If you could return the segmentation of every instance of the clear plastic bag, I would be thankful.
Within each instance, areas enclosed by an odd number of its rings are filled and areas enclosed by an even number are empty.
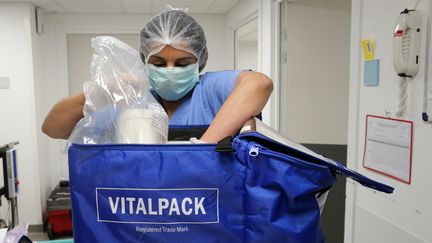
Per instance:
[[[24,237],[28,239],[26,236],[27,236],[28,232],[28,223],[21,223],[6,233],[3,243],[19,243],[22,238]],[[22,241],[25,242],[29,242],[27,241]]]
[[[101,36],[92,39],[93,54],[90,68],[92,81],[88,81],[84,85],[85,102],[83,111],[84,117],[76,125],[69,138],[70,143],[87,144],[134,143],[165,143],[167,139],[168,123],[168,117],[163,108],[156,100],[149,90],[149,86],[143,63],[137,51],[125,43],[113,37],[107,36]]]

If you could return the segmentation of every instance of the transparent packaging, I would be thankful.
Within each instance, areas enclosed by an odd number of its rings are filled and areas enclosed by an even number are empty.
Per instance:
[[[28,237],[26,237],[28,233],[28,223],[20,223],[20,224],[16,226],[12,229],[7,232],[3,241],[3,243],[12,243],[27,242],[29,241],[25,241],[24,238],[28,240]]]
[[[168,124],[168,117],[163,108],[156,100],[151,93],[144,65],[137,50],[116,38],[108,36],[101,36],[92,39],[93,54],[91,64],[91,81],[86,82],[83,87],[85,98],[85,102],[83,110],[84,117],[77,123],[69,138],[70,143],[85,144],[140,143],[148,144],[153,143],[163,143],[167,142]]]

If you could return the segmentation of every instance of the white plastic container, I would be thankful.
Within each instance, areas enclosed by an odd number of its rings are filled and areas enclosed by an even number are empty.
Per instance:
[[[166,114],[158,109],[147,109],[131,108],[120,113],[117,119],[116,138],[117,143],[149,144],[163,144],[167,142],[168,118]]]

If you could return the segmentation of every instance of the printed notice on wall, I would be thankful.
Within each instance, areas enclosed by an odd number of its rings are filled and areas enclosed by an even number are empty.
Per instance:
[[[363,165],[366,168],[377,172],[409,184],[411,183],[412,142],[413,128],[413,123],[409,121],[376,116],[368,115],[366,117],[366,132]]]

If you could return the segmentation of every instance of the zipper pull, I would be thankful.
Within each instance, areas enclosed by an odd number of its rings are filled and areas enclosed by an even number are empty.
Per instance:
[[[259,155],[259,147],[255,145],[252,145],[252,146],[249,151],[249,155],[253,157],[255,157]]]

